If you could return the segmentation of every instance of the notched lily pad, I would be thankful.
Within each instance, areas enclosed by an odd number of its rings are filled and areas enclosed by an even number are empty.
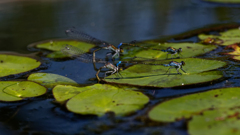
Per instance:
[[[58,40],[54,39],[56,40],[49,40],[41,42],[31,44],[30,46],[34,46],[38,48],[45,49],[53,51],[53,52],[47,55],[48,58],[63,58],[68,57],[68,55],[63,53],[63,52],[60,50],[65,49],[66,44],[67,45],[70,45],[78,48],[82,51],[84,52],[88,52],[89,50],[90,49],[94,47],[96,45],[88,43],[75,40]]]
[[[184,118],[187,119],[195,115],[198,115],[205,111],[209,109],[212,109],[231,108],[240,106],[240,97],[239,99],[240,93],[240,87],[235,87],[237,88],[227,88],[217,89],[205,92],[193,94],[174,99],[161,103],[153,108],[149,113],[150,120],[151,119],[156,121],[171,122]]]
[[[52,91],[53,91],[53,94],[57,102],[61,102],[60,103],[65,101],[84,91],[88,90],[90,90],[86,88],[84,89],[80,87],[76,87],[69,85],[56,85],[58,86],[54,87]]]
[[[18,56],[2,54],[0,54],[0,77],[2,77],[10,75],[17,74],[29,71],[34,69],[40,66],[41,64],[40,62],[34,59],[28,57]]]
[[[36,83],[29,81],[0,81],[0,101],[17,101],[21,100],[25,98],[32,97],[34,97],[42,95],[46,93],[46,88]]]
[[[143,49],[142,49],[138,47],[131,48],[128,52],[127,50],[125,55],[124,53],[124,58],[132,57],[137,56],[135,57],[145,58],[152,59],[165,60],[167,57],[167,52],[164,52],[160,50],[165,50],[169,47],[173,47],[173,48],[177,49],[181,48],[182,50],[180,57],[183,58],[185,58],[197,56],[201,54],[203,54],[213,50],[217,48],[216,47],[215,45],[210,45],[208,46],[196,43],[168,43],[162,44],[155,42],[144,42],[139,45],[142,46],[147,47]],[[172,55],[173,58],[179,57],[177,54],[176,55]],[[168,54],[168,58],[171,58],[171,54]],[[152,48],[156,49],[158,50],[149,49],[146,48]],[[138,60],[143,60],[145,59],[140,59],[138,58]]]
[[[222,77],[222,72],[219,71],[209,71],[215,69],[225,66],[226,64],[225,62],[213,60],[200,59],[196,58],[188,58],[184,59],[177,59],[174,61],[179,62],[183,61],[187,64],[182,68],[187,72],[185,73],[180,70],[182,69],[178,70],[183,74],[181,75],[177,74],[177,72],[175,68],[174,69],[170,69],[170,74],[165,72],[169,69],[169,67],[165,67],[161,65],[145,65],[139,64],[132,66],[125,70],[121,72],[122,77],[124,78],[116,79],[112,79],[113,77],[116,78],[116,76],[115,75],[106,77],[105,81],[108,83],[113,83],[124,84],[140,86],[155,87],[172,87],[184,85],[188,85],[193,84],[206,82],[218,79]],[[166,60],[164,61],[159,61],[150,63],[152,64],[167,64],[172,60]],[[208,71],[210,72],[204,72]]]
[[[240,110],[239,108],[235,108],[233,109],[221,109],[205,111],[202,115],[195,115],[188,124],[189,129],[189,133],[192,135],[212,134],[223,135],[233,135],[240,134],[240,126],[239,128],[240,123],[239,118]]]
[[[240,29],[232,29],[230,30],[229,30],[225,32],[221,32],[220,35],[210,35],[200,34],[198,37],[202,40],[206,40],[204,39],[210,38],[216,40],[217,43],[215,44],[221,45],[228,46],[226,45],[231,45],[237,43],[239,43],[240,41]],[[218,42],[221,40],[223,42]]]
[[[94,84],[96,85],[80,88],[83,89],[87,89],[87,90],[75,96],[68,101],[66,105],[68,110],[75,113],[84,114],[94,114],[100,116],[104,115],[107,112],[111,111],[115,113],[117,115],[124,115],[137,110],[141,109],[145,104],[149,102],[149,98],[140,92],[133,91],[129,90],[124,90],[110,85]]]
[[[48,73],[34,73],[32,74],[28,77],[28,80],[36,82],[40,84],[49,88],[51,88],[57,85],[75,85],[75,86],[79,84],[77,83],[71,79],[60,75]]]

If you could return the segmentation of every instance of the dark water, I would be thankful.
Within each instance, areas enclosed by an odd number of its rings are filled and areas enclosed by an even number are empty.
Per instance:
[[[136,40],[140,41],[161,38],[181,34],[186,32],[211,26],[232,23],[239,23],[240,19],[240,5],[222,4],[207,3],[200,0],[136,0],[121,1],[101,0],[41,0],[37,1],[25,0],[0,0],[0,51],[12,51],[20,53],[32,53],[27,50],[27,45],[31,43],[43,40],[57,38],[66,38],[64,31],[68,28],[73,26],[93,36],[114,44]],[[156,104],[169,97],[216,88],[234,86],[240,86],[238,82],[237,76],[215,83],[212,85],[195,87],[183,89],[146,89],[140,90],[151,97],[151,101],[144,109],[139,111],[132,115],[122,118],[115,118],[108,114],[106,116],[99,118],[95,116],[83,116],[74,114],[69,112],[62,106],[55,104],[50,91],[44,96],[17,103],[0,103],[0,133],[3,134],[56,134],[60,133],[67,134],[74,134],[78,133],[87,134],[95,134],[99,133],[110,134],[122,134],[126,133],[131,134],[187,134],[184,121],[168,124],[152,122],[146,116],[148,111]],[[76,60],[64,61],[54,61],[48,60],[48,68],[40,71],[65,75],[81,84],[91,84],[96,82],[89,79],[95,78],[96,71],[93,69],[92,64],[82,63]],[[228,74],[233,74],[237,75],[239,67],[237,65],[234,70]],[[185,40],[194,42],[197,38],[193,37]],[[224,47],[220,47],[215,52],[220,52]],[[227,61],[233,64],[238,65],[235,62]]]

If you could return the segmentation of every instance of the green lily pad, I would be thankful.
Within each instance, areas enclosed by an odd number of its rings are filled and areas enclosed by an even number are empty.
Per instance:
[[[184,61],[186,64],[183,68],[186,72],[187,73],[183,73],[180,69],[179,71],[183,74],[181,75],[175,73],[177,73],[176,69],[170,69],[171,73],[171,74],[165,72],[169,69],[169,67],[165,67],[161,65],[147,65],[139,64],[132,66],[125,70],[120,73],[124,77],[120,79],[111,79],[116,76],[114,75],[106,77],[105,81],[108,83],[113,83],[124,84],[141,86],[156,87],[172,87],[184,85],[188,85],[193,84],[206,82],[221,78],[222,76],[222,72],[218,71],[209,71],[218,68],[225,66],[226,64],[225,62],[213,60],[200,59],[196,58],[188,58],[184,59],[180,59],[174,60],[178,62]],[[166,61],[154,62],[151,64],[167,64],[172,60],[164,60]],[[208,71],[210,72],[205,72],[203,71]]]
[[[188,123],[189,131],[190,134],[193,135],[214,134],[219,135],[233,135],[240,134],[240,129],[239,125],[240,125],[239,117],[240,109],[238,108],[234,108],[236,109],[221,109],[205,111],[202,115],[199,115],[193,116],[192,120]]]
[[[124,115],[137,110],[141,109],[145,104],[149,102],[149,98],[140,92],[133,91],[129,90],[125,90],[110,85],[94,84],[96,85],[80,88],[82,89],[86,89],[86,91],[80,93],[69,100],[66,105],[68,110],[75,113],[84,114],[94,114],[100,116],[104,115],[107,112],[111,111],[115,113],[117,115]]]
[[[152,59],[165,60],[167,57],[167,52],[160,51],[169,48],[167,47],[172,47],[176,49],[182,48],[182,51],[180,56],[181,58],[185,58],[197,56],[201,54],[203,54],[213,50],[217,48],[216,47],[215,45],[208,45],[208,46],[197,43],[168,43],[162,44],[155,42],[145,42],[140,45],[145,47],[147,47],[143,49],[143,48],[136,47],[132,48],[124,54],[124,58],[132,57],[137,56],[135,57],[145,58]],[[178,57],[178,55],[177,54],[172,56],[174,58]],[[168,58],[171,58],[171,55],[172,54],[168,54]],[[147,48],[154,48],[158,50],[149,49],[146,49]],[[145,59],[140,59],[138,58],[138,60],[143,60]]]
[[[75,85],[75,86],[79,84],[77,83],[71,79],[68,78],[60,75],[48,73],[35,73],[31,74],[28,78],[28,80],[36,82],[40,84],[49,88],[52,88],[57,85]]]
[[[175,121],[179,119],[183,119],[183,118],[187,119],[195,115],[198,115],[203,112],[209,109],[233,108],[234,107],[240,106],[240,97],[239,99],[240,93],[240,88],[236,87],[238,88],[227,88],[217,89],[205,92],[193,94],[174,99],[161,103],[153,108],[149,113],[149,118],[156,121],[171,122]]]
[[[34,59],[28,57],[18,56],[10,55],[0,54],[0,77],[2,77],[10,75],[17,74],[29,71],[34,69],[40,66],[41,64],[40,62]]]
[[[88,90],[90,89],[84,88],[84,89],[80,87],[76,87],[69,85],[58,85],[54,87],[52,91],[55,98],[57,102],[61,102],[60,103],[65,101],[84,91]],[[90,88],[91,90],[91,87]]]
[[[36,83],[29,81],[0,81],[0,101],[18,101],[28,97],[34,97],[42,95],[46,93],[46,88]]]
[[[208,38],[212,38],[217,40],[221,40],[222,42],[218,44],[221,45],[226,45],[224,46],[231,45],[237,43],[239,43],[240,41],[240,29],[232,29],[230,30],[229,30],[225,32],[221,32],[220,35],[209,35],[201,34],[197,37],[199,37],[199,39],[204,40]]]
[[[225,3],[232,3],[232,4],[236,3],[240,3],[240,0],[205,0],[203,1],[212,2]]]
[[[90,49],[94,47],[96,45],[88,43],[75,40],[48,40],[46,41],[35,43],[29,46],[36,46],[38,48],[50,50],[55,52],[53,52],[47,55],[48,58],[64,58],[70,56],[68,55],[63,53],[62,50],[66,48],[65,47],[66,45],[70,45],[78,48],[83,52],[88,52],[89,50]]]

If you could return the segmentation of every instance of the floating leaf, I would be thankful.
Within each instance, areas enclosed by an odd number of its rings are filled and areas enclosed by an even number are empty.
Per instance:
[[[120,73],[124,77],[120,79],[111,79],[116,76],[115,75],[106,77],[105,81],[109,83],[114,83],[125,84],[141,86],[156,87],[172,87],[184,85],[188,85],[197,83],[201,83],[210,81],[221,78],[222,77],[222,73],[218,71],[203,72],[207,71],[222,67],[226,65],[226,63],[221,61],[192,58],[188,58],[184,59],[176,59],[175,61],[179,62],[183,61],[187,64],[182,68],[188,73],[183,73],[180,69],[179,71],[183,74],[181,75],[175,73],[177,73],[176,69],[171,69],[171,74],[165,72],[169,69],[169,67],[165,67],[161,65],[145,65],[139,64],[132,66],[125,70]],[[161,64],[168,64],[171,60],[160,61]],[[154,62],[151,64],[155,64]]]
[[[0,77],[2,77],[10,75],[17,74],[29,71],[36,68],[40,66],[41,64],[40,62],[34,59],[27,57],[20,56],[16,56],[10,55],[0,54]]]
[[[234,108],[236,109],[221,109],[205,111],[202,115],[199,115],[193,116],[192,120],[190,121],[188,125],[189,129],[189,133],[192,135],[214,134],[221,135],[233,135],[240,134],[240,126],[239,128],[240,123],[239,119],[240,109],[238,108]]]
[[[68,85],[57,85],[57,86],[53,88],[53,94],[56,100],[56,101],[61,102],[63,102],[82,92],[88,90],[87,88],[84,89],[80,87],[76,87]]]
[[[221,40],[222,42],[218,45],[231,45],[237,43],[239,43],[240,41],[240,29],[232,29],[230,30],[229,30],[225,32],[221,32],[220,35],[210,35],[200,34],[198,37],[202,40],[204,40],[208,38],[212,38],[217,40]]]
[[[3,101],[18,101],[23,99],[24,98],[30,97],[34,97],[42,95],[46,93],[46,88],[36,83],[28,81],[0,81],[0,100]]]
[[[147,49],[143,49],[136,47],[127,51],[126,52],[124,55],[125,58],[130,57],[135,57],[133,56],[144,58],[152,59],[165,60],[167,57],[167,52],[160,51],[169,48],[167,47],[172,47],[176,49],[182,48],[182,51],[180,56],[181,58],[185,58],[197,56],[201,54],[203,54],[213,50],[213,49],[217,49],[215,45],[208,45],[208,46],[196,43],[168,43],[162,44],[155,42],[145,42],[140,46],[143,46]],[[172,56],[174,58],[178,57],[178,55],[177,54]],[[171,58],[171,55],[172,54],[168,54],[168,58]],[[158,50],[148,49],[146,48],[154,48]],[[144,60],[143,58],[142,60]]]
[[[38,48],[50,50],[55,52],[53,52],[47,55],[47,57],[52,58],[63,58],[69,56],[65,54],[60,50],[65,49],[66,44],[67,45],[70,45],[78,48],[85,52],[86,52],[90,51],[88,50],[94,47],[96,45],[88,43],[75,40],[49,40],[45,41],[32,44],[31,46],[36,46]]]
[[[60,84],[65,85],[77,85],[79,84],[74,81],[66,77],[60,75],[48,73],[34,73],[32,74],[28,77],[28,80],[36,82],[47,87],[51,88],[55,86]]]
[[[229,108],[240,106],[240,97],[239,99],[240,93],[240,88],[224,88],[222,89],[217,89],[201,93],[198,93],[189,95],[174,99],[161,103],[153,108],[149,113],[150,120],[151,119],[157,121],[172,122],[176,120],[184,118],[187,119],[193,116],[193,115],[197,115],[204,111],[208,109]]]
[[[142,108],[149,100],[149,98],[140,92],[133,91],[129,90],[124,90],[110,85],[106,85],[96,84],[95,85],[81,88],[82,89],[86,89],[86,91],[80,93],[69,100],[66,105],[69,111],[71,111],[75,113],[84,114],[94,114],[100,116],[104,115],[107,112],[111,111],[115,113],[117,115],[124,115]]]

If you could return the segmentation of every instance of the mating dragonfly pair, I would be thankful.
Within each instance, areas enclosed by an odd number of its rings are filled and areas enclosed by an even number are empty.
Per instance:
[[[80,40],[85,42],[89,42],[97,45],[102,47],[94,51],[92,55],[88,54],[76,47],[70,45],[66,45],[64,49],[61,51],[64,53],[73,56],[71,57],[75,57],[84,62],[91,62],[96,63],[94,62],[101,63],[105,63],[105,65],[101,67],[100,68],[98,71],[96,75],[99,81],[98,73],[99,73],[101,69],[106,68],[111,70],[106,72],[104,78],[105,78],[107,73],[111,73],[111,75],[115,73],[119,74],[118,73],[121,75],[118,71],[119,71],[119,64],[122,62],[120,61],[115,65],[109,62],[107,62],[101,59],[95,58],[95,52],[101,49],[106,49],[111,51],[113,52],[106,54],[108,55],[112,54],[112,58],[114,58],[116,56],[120,57],[120,53],[124,52],[122,51],[124,50],[120,47],[123,45],[128,45],[135,46],[137,45],[133,44],[133,42],[127,43],[121,43],[116,47],[113,45],[106,42],[93,37],[85,33],[79,31],[75,29],[69,29],[65,31],[68,36],[71,37],[76,38]],[[176,68],[178,73],[179,74],[180,74],[178,70],[180,69],[184,71],[185,72],[182,68],[182,67],[185,63],[183,61],[179,63],[173,61],[168,64],[163,64],[163,66],[172,66],[168,69],[167,73],[171,68]],[[166,50],[162,50],[160,51],[167,52],[167,57],[168,59],[168,54],[171,54],[171,56],[176,54],[180,55],[180,52],[182,52],[182,48],[176,49],[172,47],[168,47]],[[150,49],[159,50],[159,49],[150,48]],[[141,46],[137,46],[138,47],[143,47]],[[103,47],[100,46],[103,45]]]

